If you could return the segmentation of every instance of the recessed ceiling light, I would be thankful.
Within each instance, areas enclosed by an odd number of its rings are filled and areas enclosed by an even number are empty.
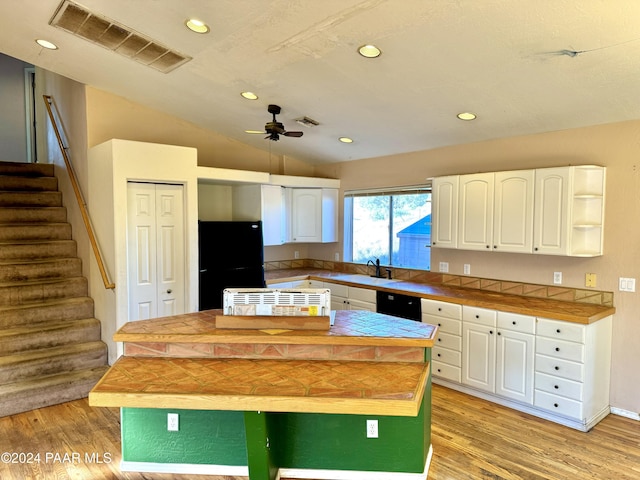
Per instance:
[[[362,46],[358,48],[358,53],[364,57],[369,58],[375,58],[381,55],[381,50],[377,47],[374,45],[368,44]]]
[[[457,119],[458,118],[462,120],[468,121],[476,119],[476,115],[472,113],[468,112],[462,112],[457,115]]]
[[[340,142],[349,144],[352,143],[353,143],[353,139],[352,139],[348,137],[340,137],[339,140]]]
[[[196,19],[190,19],[185,22],[186,27],[192,31],[196,33],[203,34],[208,33],[210,30],[208,25],[201,21]]]
[[[244,91],[246,92],[241,92],[241,96],[245,98],[245,99],[254,100],[258,99],[258,97],[255,93],[248,91]]]
[[[37,39],[36,42],[38,44],[42,47],[47,49],[54,50],[58,49],[58,47],[54,44],[53,43],[43,39]]]

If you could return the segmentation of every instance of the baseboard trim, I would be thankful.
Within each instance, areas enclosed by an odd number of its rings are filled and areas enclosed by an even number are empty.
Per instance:
[[[622,409],[621,408],[611,407],[611,413],[617,415],[634,420],[639,421],[640,421],[640,413],[638,413]]]
[[[232,476],[249,476],[248,466],[209,465],[211,464],[188,464],[166,463],[144,462],[135,462],[122,460],[120,464],[121,471],[132,472],[160,473],[177,474],[225,475]]]
[[[276,480],[282,477],[296,479],[339,480],[426,480],[434,449],[430,445],[423,473],[384,472],[306,469],[282,468],[277,472]],[[120,465],[120,471],[133,472],[179,474],[222,475],[235,476],[249,476],[248,466],[238,466],[162,463],[122,461]]]

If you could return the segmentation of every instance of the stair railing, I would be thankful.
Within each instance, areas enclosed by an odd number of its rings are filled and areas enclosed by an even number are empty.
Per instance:
[[[53,110],[54,107],[57,113],[57,108],[53,99],[50,95],[43,95],[47,111],[61,151],[80,210],[82,217],[98,266],[104,285],[106,289],[115,289],[115,284],[109,281],[104,263],[92,226],[87,208],[69,156],[67,152],[68,147],[64,145]]]

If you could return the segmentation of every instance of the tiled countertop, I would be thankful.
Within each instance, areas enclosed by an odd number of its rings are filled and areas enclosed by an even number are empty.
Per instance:
[[[279,330],[275,329],[253,330],[217,329],[215,324],[216,316],[222,314],[221,310],[205,311],[148,320],[129,322],[119,329],[113,337],[115,341],[130,342],[158,342],[247,344],[247,343],[303,345],[361,345],[417,347],[432,347],[437,333],[436,326],[365,311],[352,311],[342,310],[336,311],[335,324],[328,330]]]
[[[585,324],[592,323],[616,313],[614,307],[517,295],[513,295],[469,288],[459,288],[433,284],[420,283],[401,280],[397,281],[385,281],[385,279],[371,278],[364,275],[360,275],[319,270],[295,269],[268,271],[266,276],[268,281],[280,281],[297,280],[309,278],[315,280],[339,283],[346,285],[381,290],[389,292],[413,295],[424,298],[521,314]]]

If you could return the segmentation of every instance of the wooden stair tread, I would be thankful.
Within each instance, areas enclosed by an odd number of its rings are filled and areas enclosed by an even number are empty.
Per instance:
[[[429,376],[430,363],[295,360],[202,358],[168,358],[130,357],[124,356],[116,362],[88,395],[91,406],[112,407],[205,409],[212,410],[255,411],[373,415],[417,416]]]

